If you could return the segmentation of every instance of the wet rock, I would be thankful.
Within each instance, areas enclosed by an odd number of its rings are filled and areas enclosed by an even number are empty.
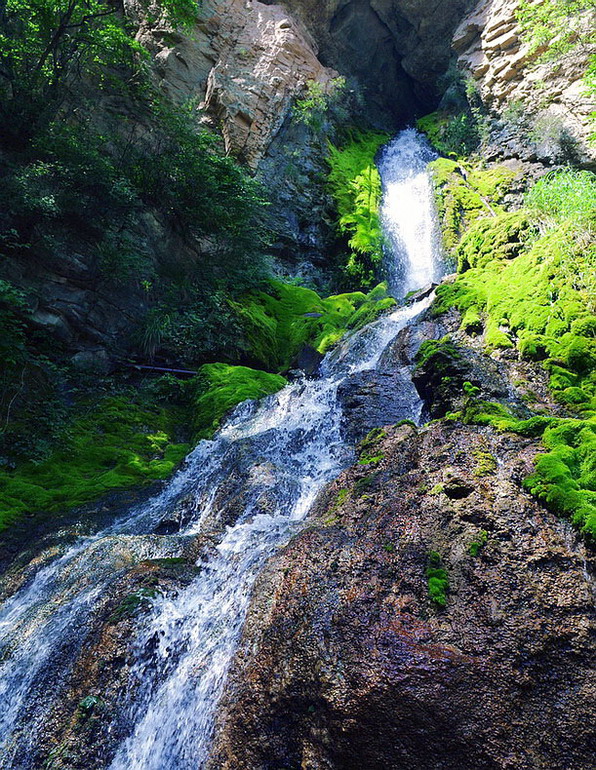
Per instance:
[[[85,372],[94,373],[105,375],[109,374],[113,369],[113,365],[106,350],[101,349],[97,350],[81,351],[72,357],[71,362],[75,368]]]
[[[409,370],[403,367],[395,371],[369,371],[356,374],[346,378],[339,387],[338,396],[344,410],[342,426],[348,442],[354,444],[363,438],[368,432],[377,427],[389,424],[393,424],[410,417],[422,406],[418,393],[412,383]]]
[[[415,386],[428,407],[431,417],[443,417],[449,412],[461,408],[466,396],[465,383],[469,383],[478,389],[478,397],[484,400],[506,402],[522,414],[526,411],[525,406],[512,394],[508,379],[506,367],[502,364],[485,355],[479,350],[458,344],[450,339],[430,340],[425,347],[420,347],[415,359],[417,363],[412,378]]]
[[[451,499],[462,499],[470,495],[474,491],[474,486],[463,479],[458,477],[452,477],[443,484],[443,491],[445,495]]]
[[[436,283],[430,283],[425,287],[413,293],[408,295],[406,299],[407,304],[414,304],[430,296],[435,289],[439,285]]]
[[[515,481],[521,464],[528,470],[538,449],[531,441],[485,429],[437,422],[417,431],[407,426],[389,429],[374,449],[382,457],[373,470],[356,464],[326,489],[303,532],[273,559],[259,579],[222,708],[210,768],[260,770],[287,767],[338,769],[374,768],[446,770],[592,768],[596,734],[591,716],[596,690],[593,591],[594,558],[566,527],[529,498]],[[430,553],[438,553],[449,578],[445,608],[440,608],[429,596],[427,568]],[[484,475],[476,475],[479,453],[489,453],[499,461]],[[456,481],[465,496],[447,494]]]
[[[300,352],[295,362],[295,367],[308,376],[313,376],[316,372],[324,356],[311,346],[304,346]]]

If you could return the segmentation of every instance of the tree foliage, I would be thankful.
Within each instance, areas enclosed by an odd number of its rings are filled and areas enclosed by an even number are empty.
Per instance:
[[[23,146],[42,127],[48,124],[64,106],[76,85],[85,79],[99,88],[115,78],[133,80],[141,67],[145,51],[135,39],[130,24],[125,17],[119,0],[1,0],[0,5],[0,117],[5,127],[4,141],[9,145]],[[160,10],[165,22],[178,26],[188,25],[197,16],[195,0],[163,0]]]
[[[382,258],[382,235],[379,217],[379,208],[381,197],[381,181],[374,160],[380,146],[388,140],[388,135],[372,132],[360,132],[352,135],[347,143],[341,147],[330,146],[328,184],[336,203],[338,214],[338,226],[341,233],[347,236],[350,252],[343,267],[350,288],[371,287],[376,281]]]

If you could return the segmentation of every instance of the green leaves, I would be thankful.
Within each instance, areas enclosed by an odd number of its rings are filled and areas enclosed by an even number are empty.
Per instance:
[[[329,163],[331,168],[328,178],[329,186],[336,202],[339,218],[338,224],[340,232],[348,235],[348,245],[351,250],[343,270],[353,286],[370,288],[376,281],[376,272],[382,258],[382,233],[379,218],[379,206],[381,198],[381,179],[373,160],[381,145],[388,140],[388,135],[371,132],[359,132],[353,134],[349,142],[342,149],[330,145]]]

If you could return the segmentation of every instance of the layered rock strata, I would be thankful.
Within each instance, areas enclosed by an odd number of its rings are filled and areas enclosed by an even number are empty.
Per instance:
[[[583,45],[557,60],[543,60],[544,49],[533,50],[523,39],[517,17],[519,0],[481,0],[459,25],[453,37],[453,46],[458,55],[458,65],[472,77],[478,88],[483,101],[493,112],[504,114],[535,147],[535,153],[540,160],[575,161],[587,166],[596,166],[596,149],[590,141],[591,129],[589,119],[594,110],[594,101],[586,92],[585,76],[589,57],[596,52],[596,46]],[[569,156],[564,158],[552,145],[561,144]],[[525,111],[531,115],[530,123],[522,125]],[[594,18],[586,16],[583,23],[589,26],[594,24]]]
[[[327,90],[337,73],[323,66],[317,58],[317,45],[304,26],[281,5],[266,5],[256,0],[209,0],[200,8],[198,26],[186,35],[154,24],[146,16],[136,13],[140,26],[138,38],[153,54],[156,74],[164,91],[177,101],[195,100],[216,122],[222,133],[227,151],[239,156],[255,169],[282,124],[294,97],[301,92],[309,81],[318,82]]]

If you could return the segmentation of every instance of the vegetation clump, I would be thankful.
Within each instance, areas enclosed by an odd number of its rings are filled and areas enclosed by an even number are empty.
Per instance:
[[[303,347],[309,345],[322,354],[339,341],[346,331],[359,329],[396,304],[395,300],[387,295],[387,284],[380,284],[368,293],[353,292],[322,298],[312,290],[279,281],[270,281],[265,289],[251,292],[232,304],[239,318],[248,342],[248,352],[251,358],[272,371],[286,372]]]
[[[371,132],[354,132],[342,147],[329,146],[329,169],[328,184],[337,206],[339,231],[346,237],[349,253],[341,266],[347,285],[351,288],[371,288],[378,279],[383,253],[383,241],[379,215],[379,209],[382,191],[380,175],[375,164],[375,157],[381,147],[390,138],[386,134]]]
[[[468,548],[468,552],[472,557],[477,557],[481,551],[485,546],[488,540],[488,534],[486,530],[481,530],[476,539],[470,543]]]
[[[447,252],[453,254],[462,236],[476,219],[488,216],[495,216],[504,211],[500,205],[515,176],[515,172],[505,166],[499,165],[488,168],[483,168],[462,158],[456,159],[439,158],[430,164],[435,188],[439,214],[442,224],[443,241]]]
[[[447,593],[449,585],[448,573],[443,566],[441,557],[438,552],[433,551],[429,553],[426,568],[426,574],[429,598],[439,607],[444,608],[447,603]]]
[[[222,363],[204,364],[195,385],[196,389],[192,406],[192,418],[196,439],[210,438],[221,422],[223,418],[233,407],[249,399],[257,399],[275,393],[286,385],[286,379],[279,375],[242,366],[233,366]]]
[[[556,513],[570,517],[586,536],[596,538],[596,479],[594,467],[596,424],[596,174],[564,167],[544,175],[527,193],[521,210],[507,213],[498,205],[512,179],[509,170],[489,169],[487,185],[472,180],[470,163],[439,158],[435,163],[435,178],[446,243],[457,260],[459,274],[455,282],[439,286],[433,312],[438,315],[455,306],[462,314],[461,330],[481,337],[486,351],[515,350],[522,359],[540,362],[547,372],[554,398],[576,417],[537,416],[520,420],[507,405],[483,401],[470,382],[462,412],[450,417],[542,439],[546,452],[537,459],[534,473],[524,481],[524,487]],[[428,344],[419,354],[419,361],[431,364],[440,353]],[[493,459],[479,457],[476,473],[494,472]],[[454,376],[445,370],[441,378]]]
[[[494,474],[498,466],[497,461],[493,454],[486,450],[478,448],[471,453],[476,461],[476,466],[473,472],[475,476],[480,477]]]
[[[84,504],[110,491],[166,478],[180,462],[189,450],[189,444],[176,442],[176,415],[166,408],[134,403],[129,396],[106,397],[95,405],[79,406],[79,416],[67,424],[68,429],[56,448],[40,461],[23,461],[13,469],[5,466],[0,469],[0,531],[18,516],[39,511],[53,512]]]

